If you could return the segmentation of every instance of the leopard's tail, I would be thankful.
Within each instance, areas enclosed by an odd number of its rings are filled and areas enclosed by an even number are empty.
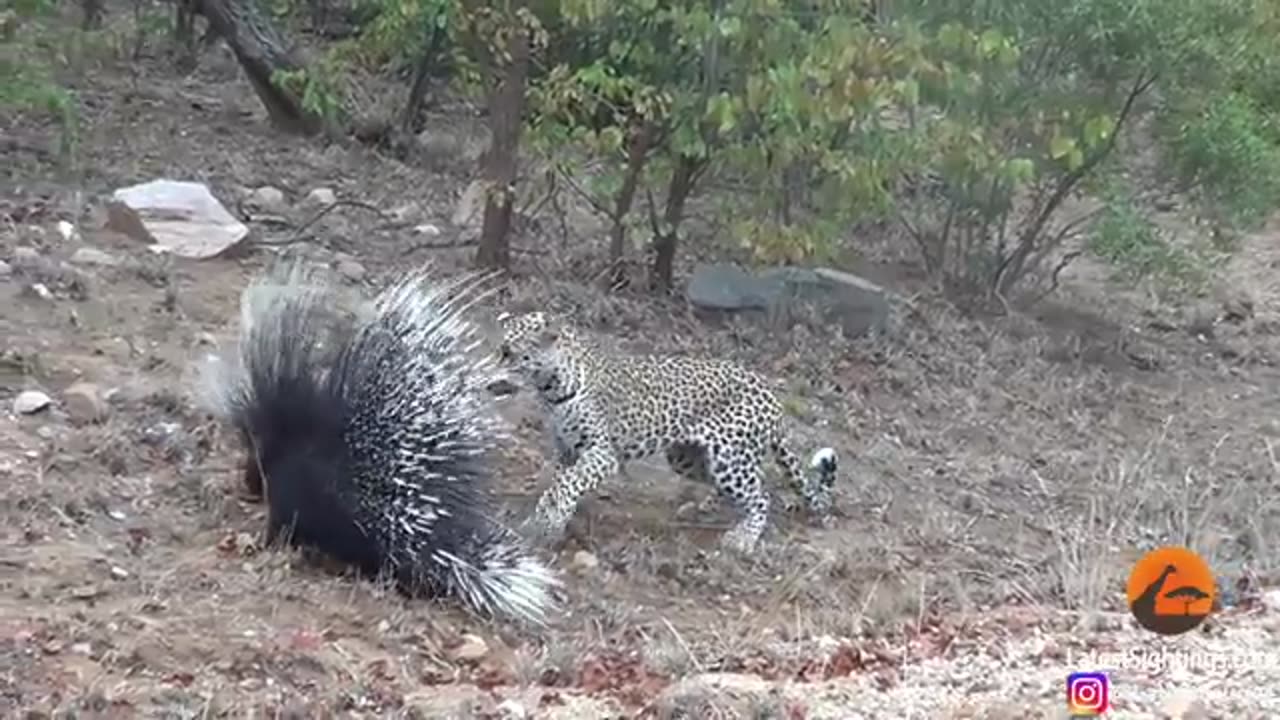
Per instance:
[[[800,459],[792,449],[784,433],[779,430],[772,442],[772,451],[779,466],[784,472],[799,495],[803,498],[809,512],[823,518],[831,513],[832,497],[838,464],[838,457],[835,449],[829,446],[820,448],[812,454],[807,468],[802,468]]]

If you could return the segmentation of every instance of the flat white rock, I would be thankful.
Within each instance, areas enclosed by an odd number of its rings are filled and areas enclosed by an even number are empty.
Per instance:
[[[108,228],[150,244],[150,249],[192,259],[204,259],[217,256],[241,242],[249,233],[248,227],[237,219],[218,201],[203,183],[161,179],[116,190],[108,204]]]
[[[52,401],[50,396],[40,391],[34,390],[28,390],[20,393],[14,398],[13,405],[14,412],[18,414],[27,415],[33,414],[42,410],[49,406]]]

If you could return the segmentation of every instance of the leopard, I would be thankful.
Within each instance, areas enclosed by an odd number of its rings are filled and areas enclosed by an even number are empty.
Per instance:
[[[720,537],[721,548],[742,553],[752,553],[768,525],[770,497],[763,484],[765,461],[770,453],[800,502],[821,526],[830,524],[838,458],[834,447],[818,448],[804,469],[784,425],[783,406],[763,375],[727,359],[666,354],[630,354],[609,350],[561,316],[538,310],[497,315],[502,336],[497,359],[518,384],[533,392],[549,417],[554,448],[555,477],[522,525],[527,535],[544,541],[562,535],[583,498],[607,479],[620,474],[625,463],[663,454],[670,469],[680,478],[711,486],[737,510],[738,521]]]

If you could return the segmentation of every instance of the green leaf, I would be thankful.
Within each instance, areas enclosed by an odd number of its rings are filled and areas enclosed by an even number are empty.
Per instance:
[[[1076,149],[1076,143],[1074,139],[1061,135],[1055,135],[1050,142],[1050,157],[1056,160],[1061,160]]]
[[[1084,157],[1083,153],[1079,148],[1075,147],[1073,142],[1073,146],[1067,156],[1067,165],[1069,170],[1074,171],[1080,168],[1084,162]]]
[[[742,29],[742,23],[739,17],[734,16],[730,16],[719,19],[718,29],[721,36],[728,38],[734,37],[740,33]]]
[[[919,83],[914,79],[909,78],[898,82],[898,92],[904,103],[909,107],[913,107],[919,104],[919,96],[920,90]]]
[[[1084,140],[1087,146],[1093,147],[1105,142],[1109,139],[1114,131],[1114,121],[1110,116],[1104,115],[1100,115],[1089,120],[1085,125],[1083,129]]]
[[[962,25],[954,23],[946,23],[939,30],[937,38],[943,50],[954,50],[962,49],[968,38],[968,34]]]
[[[1006,167],[1006,171],[1010,179],[1016,182],[1027,182],[1033,179],[1035,175],[1035,164],[1031,159],[1025,158],[1014,158],[1009,160]]]
[[[733,99],[726,93],[722,93],[712,98],[708,105],[708,110],[707,114],[710,120],[716,124],[719,132],[724,135],[730,132],[737,126]]]
[[[978,45],[980,51],[983,56],[990,58],[995,56],[1000,50],[1003,44],[1003,38],[997,30],[989,29],[982,33],[979,38]]]

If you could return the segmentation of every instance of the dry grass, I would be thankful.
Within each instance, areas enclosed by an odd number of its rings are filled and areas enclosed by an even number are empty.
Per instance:
[[[195,264],[156,261],[129,240],[102,232],[101,193],[161,175],[204,180],[232,207],[253,187],[271,183],[297,199],[319,185],[387,211],[412,205],[417,219],[446,229],[440,244],[467,239],[447,222],[461,187],[446,157],[437,176],[359,148],[326,147],[271,134],[225,57],[183,82],[145,61],[123,80],[109,64],[83,90],[96,107],[74,183],[37,164],[4,168],[4,208],[48,205],[46,215],[0,230],[0,258],[10,260],[18,246],[37,248],[39,259],[0,283],[0,335],[13,339],[0,364],[0,399],[35,385],[54,395],[79,378],[116,390],[107,422],[80,427],[58,413],[0,420],[0,665],[0,713],[29,710],[167,717],[323,716],[490,717],[498,700],[469,684],[497,685],[547,717],[631,716],[788,717],[790,698],[750,692],[729,699],[696,686],[655,699],[663,683],[718,671],[810,679],[853,673],[886,687],[907,682],[912,664],[998,643],[959,639],[985,621],[1024,634],[1035,623],[1094,629],[1114,621],[1123,575],[1140,550],[1161,543],[1191,544],[1227,579],[1273,576],[1277,532],[1275,426],[1268,388],[1274,387],[1280,282],[1261,270],[1277,258],[1273,233],[1254,239],[1224,282],[1253,296],[1259,315],[1238,325],[1220,325],[1211,341],[1146,328],[1153,317],[1183,329],[1202,310],[1112,288],[1084,265],[1055,304],[1006,318],[968,318],[900,276],[891,335],[873,340],[835,341],[820,327],[769,328],[743,321],[710,328],[678,300],[657,301],[633,291],[604,296],[588,279],[599,268],[596,230],[576,207],[570,234],[551,215],[535,219],[545,234],[517,240],[550,252],[520,255],[516,275],[497,295],[494,306],[560,310],[622,350],[709,354],[735,358],[775,376],[806,446],[833,445],[844,457],[838,524],[821,530],[781,511],[755,558],[717,557],[713,544],[732,519],[725,507],[671,516],[708,489],[682,484],[660,465],[637,463],[586,501],[555,559],[569,579],[565,613],[546,635],[478,625],[449,606],[405,599],[377,583],[355,580],[300,552],[257,547],[263,509],[238,497],[234,439],[192,408],[190,363],[234,323],[236,295],[265,252]],[[357,208],[342,208],[307,226],[312,213],[295,206],[287,218],[253,223],[256,236],[332,260],[338,252],[357,256],[376,286],[391,270],[430,258],[445,271],[466,262],[470,251],[429,249],[409,229]],[[502,491],[513,517],[528,511],[550,472],[541,419],[525,397],[502,403],[520,439],[502,458]],[[83,269],[61,263],[77,247],[48,234],[58,217],[77,221],[88,244],[121,257],[120,267]],[[449,651],[463,633],[480,633],[492,652],[480,663],[455,661]],[[862,250],[890,280],[900,252],[871,238]],[[14,129],[36,143],[50,139],[53,129],[29,122]],[[875,657],[847,667],[849,642]],[[25,292],[34,281],[56,291],[52,301]],[[573,566],[579,549],[600,561],[592,570]],[[610,700],[587,706],[577,697],[590,691]]]

